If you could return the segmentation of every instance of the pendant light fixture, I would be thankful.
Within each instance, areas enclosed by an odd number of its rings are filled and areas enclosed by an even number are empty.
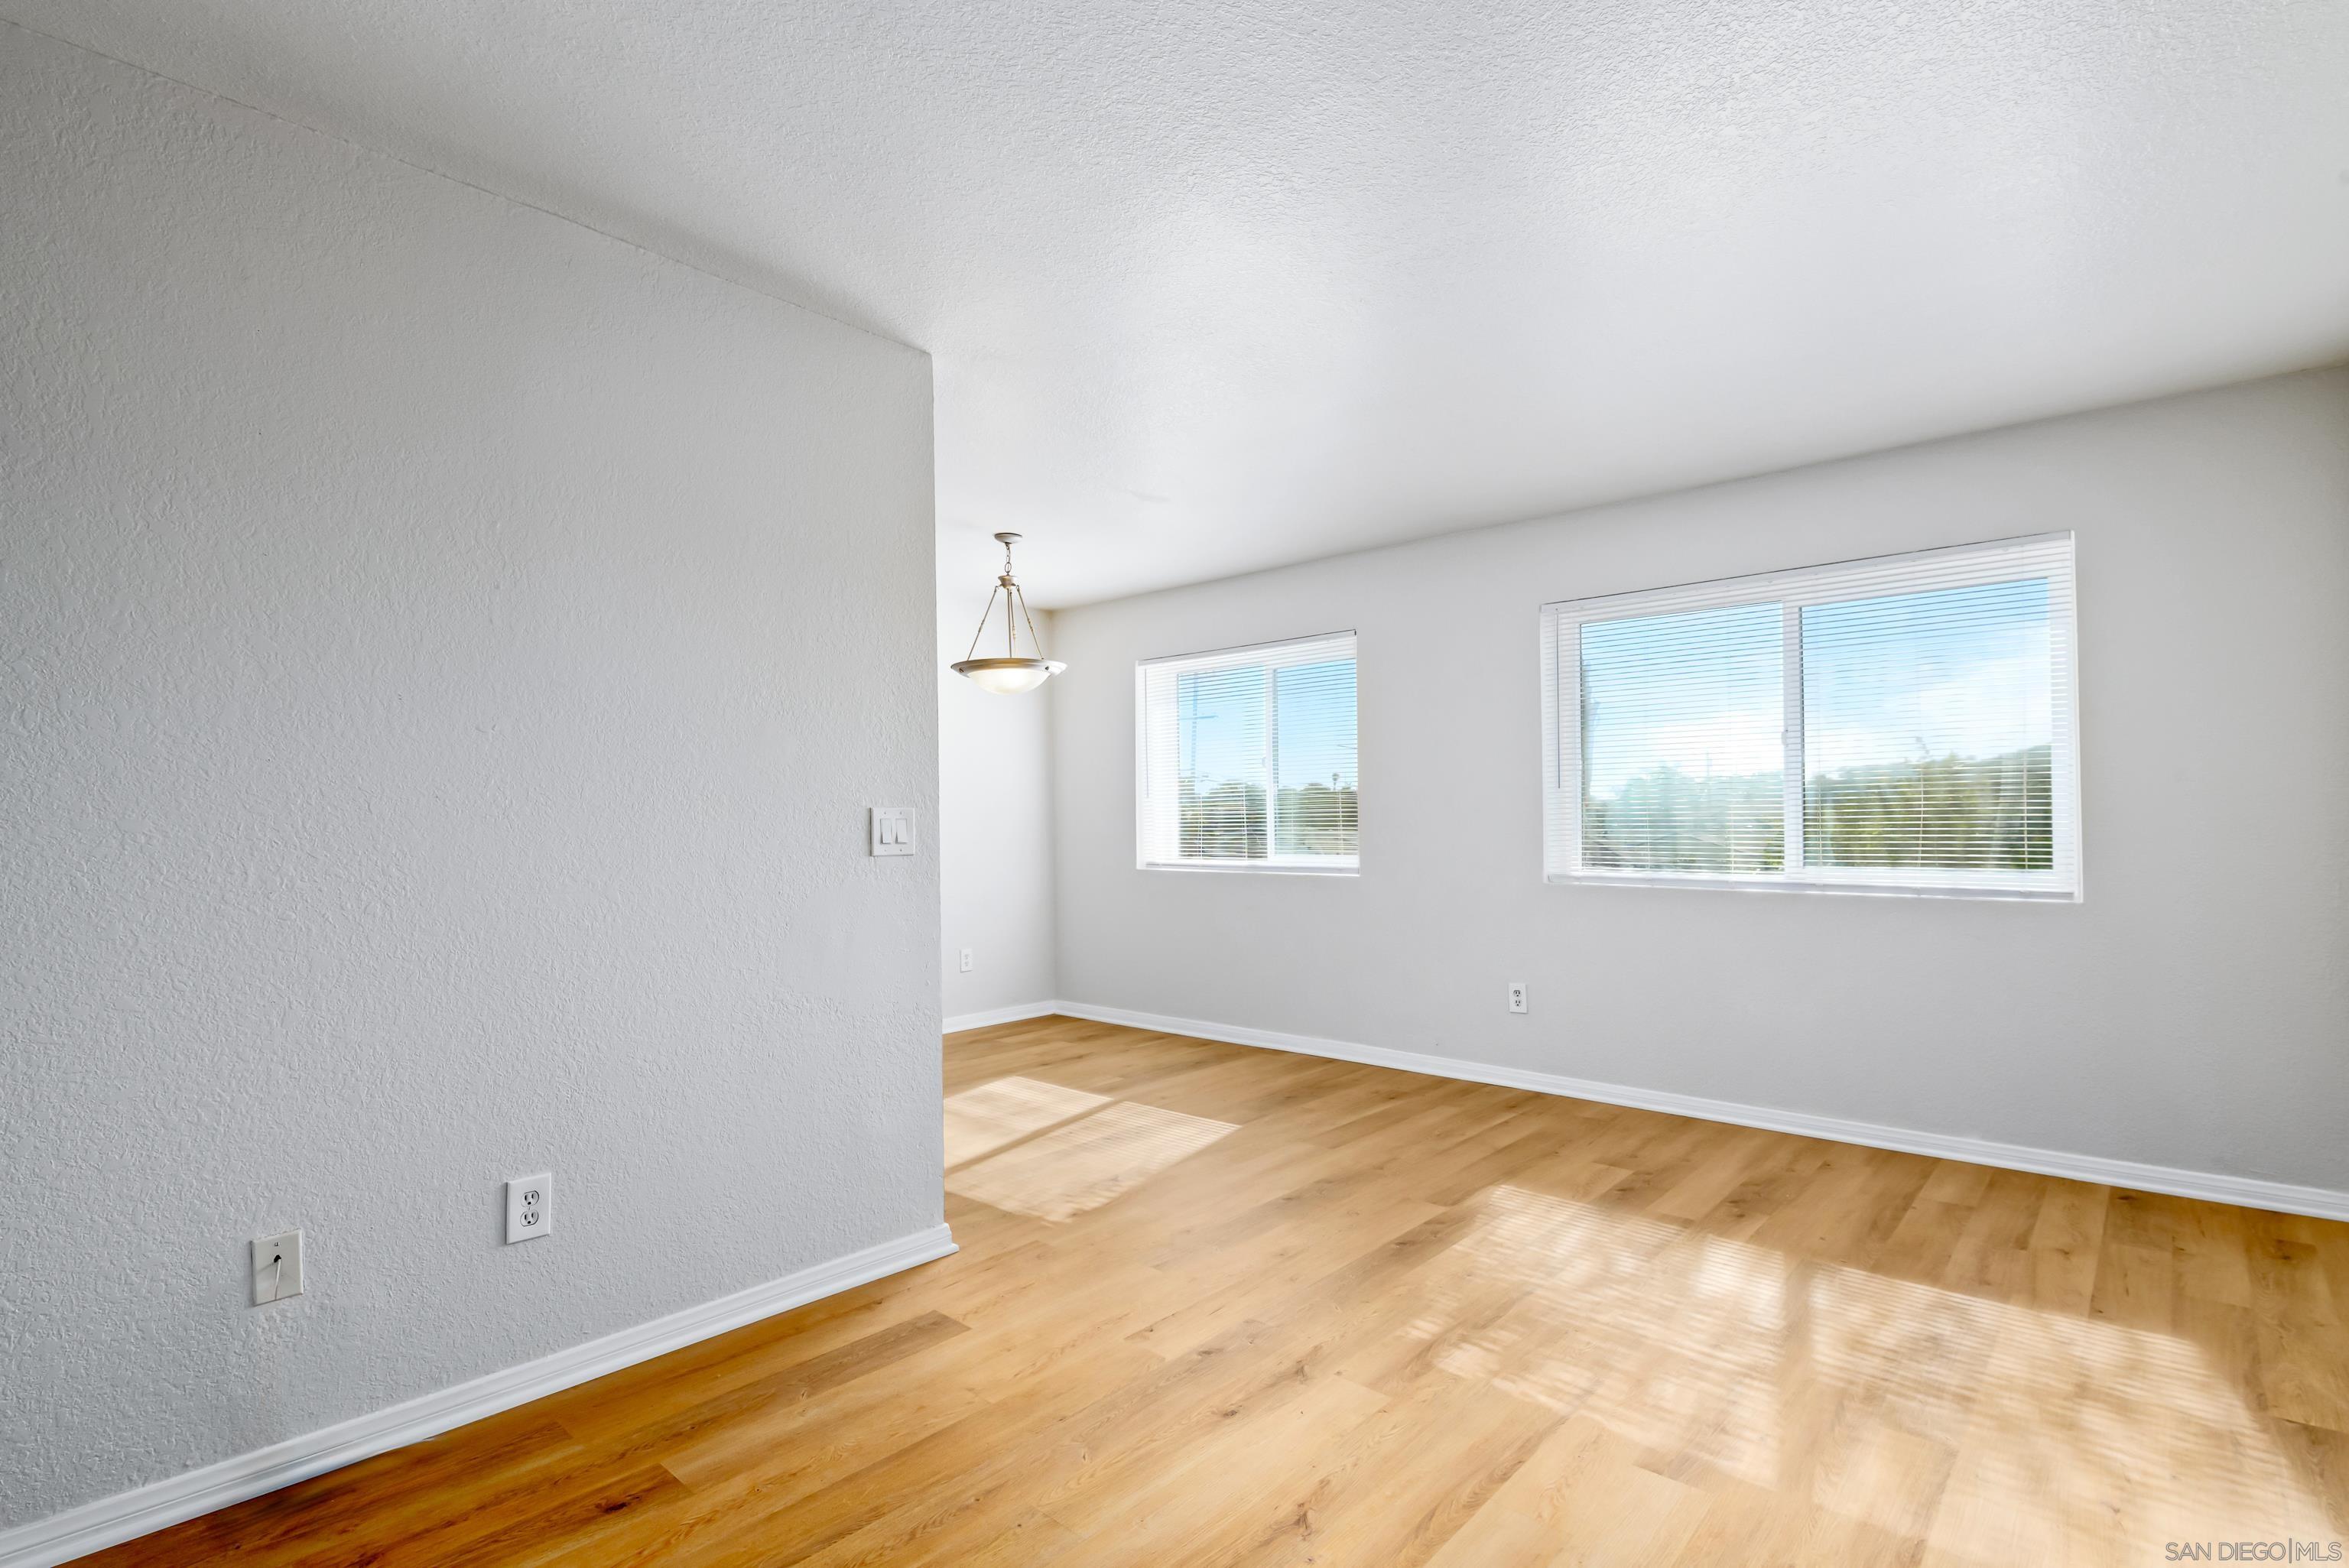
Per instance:
[[[1008,696],[1031,690],[1066,667],[1065,664],[1045,658],[1023,595],[1012,574],[1011,546],[1023,536],[1013,532],[998,532],[993,537],[1005,545],[1005,562],[967,657],[950,666],[988,691]],[[985,657],[977,655],[998,598],[1003,599],[1006,625],[1003,655]],[[1021,655],[1016,640],[1020,623],[1026,623],[1033,653]]]

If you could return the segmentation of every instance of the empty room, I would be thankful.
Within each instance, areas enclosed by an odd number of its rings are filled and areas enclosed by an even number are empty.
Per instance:
[[[1381,4],[0,0],[0,1568],[2107,1568],[2181,1562],[2342,1563],[2349,1535],[2349,3],[2340,0]]]

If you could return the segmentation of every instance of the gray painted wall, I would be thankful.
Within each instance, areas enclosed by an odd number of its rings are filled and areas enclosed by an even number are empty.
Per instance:
[[[1040,1002],[1056,995],[1052,809],[1049,725],[1056,679],[1033,692],[1008,696],[988,693],[947,666],[968,654],[1001,559],[1001,546],[988,538],[942,531],[939,547],[939,814],[937,834],[941,884],[942,1005],[947,1019]],[[1050,614],[1037,611],[1037,630],[1051,650],[1055,632]],[[973,969],[963,974],[957,961],[965,946],[972,950]],[[999,636],[999,619],[988,627]]]
[[[505,1367],[936,1223],[940,1217],[936,860],[866,858],[867,804],[936,805],[930,388],[927,359],[545,215],[12,27],[0,26],[0,634],[8,731],[0,757],[0,1525],[13,1524]],[[309,1293],[269,1309],[247,1306],[247,1239],[296,1225],[307,1231]],[[549,1239],[502,1248],[500,1181],[550,1168],[557,1180]]]
[[[1324,1037],[1894,1126],[2211,1171],[2349,1189],[2349,371],[2268,381],[1061,613],[1055,720],[1061,995],[1080,1002]],[[2069,527],[2078,534],[2086,902],[2079,905],[1547,885],[1542,881],[1537,607],[1545,602]],[[1133,865],[1133,667],[1136,659],[1350,627],[1360,631],[1362,871],[1358,878],[1137,871]],[[1507,981],[1531,983],[1529,1016],[1504,1011]]]

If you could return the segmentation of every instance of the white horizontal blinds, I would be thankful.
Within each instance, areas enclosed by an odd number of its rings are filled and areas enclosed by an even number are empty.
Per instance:
[[[1855,564],[1806,592],[1801,616],[1805,730],[1803,806],[1808,873],[1816,880],[1990,887],[2070,894],[2078,885],[2076,696],[2074,676],[2075,572],[2069,534]]]
[[[1275,792],[1272,799],[1274,851],[1278,856],[1354,858],[1358,852],[1359,808],[1356,719],[1356,667],[1350,645],[1345,655],[1273,668],[1273,690]]]
[[[1579,627],[1582,864],[1588,869],[1737,875],[1778,872],[1784,863],[1782,612],[1774,602],[1584,623]]]
[[[1140,670],[1141,860],[1145,864],[1316,866],[1353,865],[1358,853],[1358,784],[1353,637],[1343,634],[1149,662]]]
[[[1268,854],[1266,669],[1259,665],[1175,672],[1175,743],[1178,798],[1177,858],[1185,860],[1262,860]]]
[[[1896,867],[2047,872],[2055,867],[2053,793],[2053,684],[2047,579],[2026,579],[1806,606],[1801,610],[1805,737],[1804,829],[1806,864],[1825,868]]]
[[[2073,559],[2070,535],[2050,535],[1553,605],[1545,610],[1546,691],[1552,696],[1549,863],[1553,874],[1668,877],[2076,896],[2079,870]]]

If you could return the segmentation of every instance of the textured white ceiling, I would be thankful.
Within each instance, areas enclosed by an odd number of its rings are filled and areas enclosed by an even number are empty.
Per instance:
[[[1068,603],[2334,359],[2349,355],[2349,5],[2338,0],[1227,0],[866,5],[740,0],[0,0],[1,15],[550,209],[929,350],[936,356],[941,548],[983,576],[994,528],[1019,528],[1039,603]]]

